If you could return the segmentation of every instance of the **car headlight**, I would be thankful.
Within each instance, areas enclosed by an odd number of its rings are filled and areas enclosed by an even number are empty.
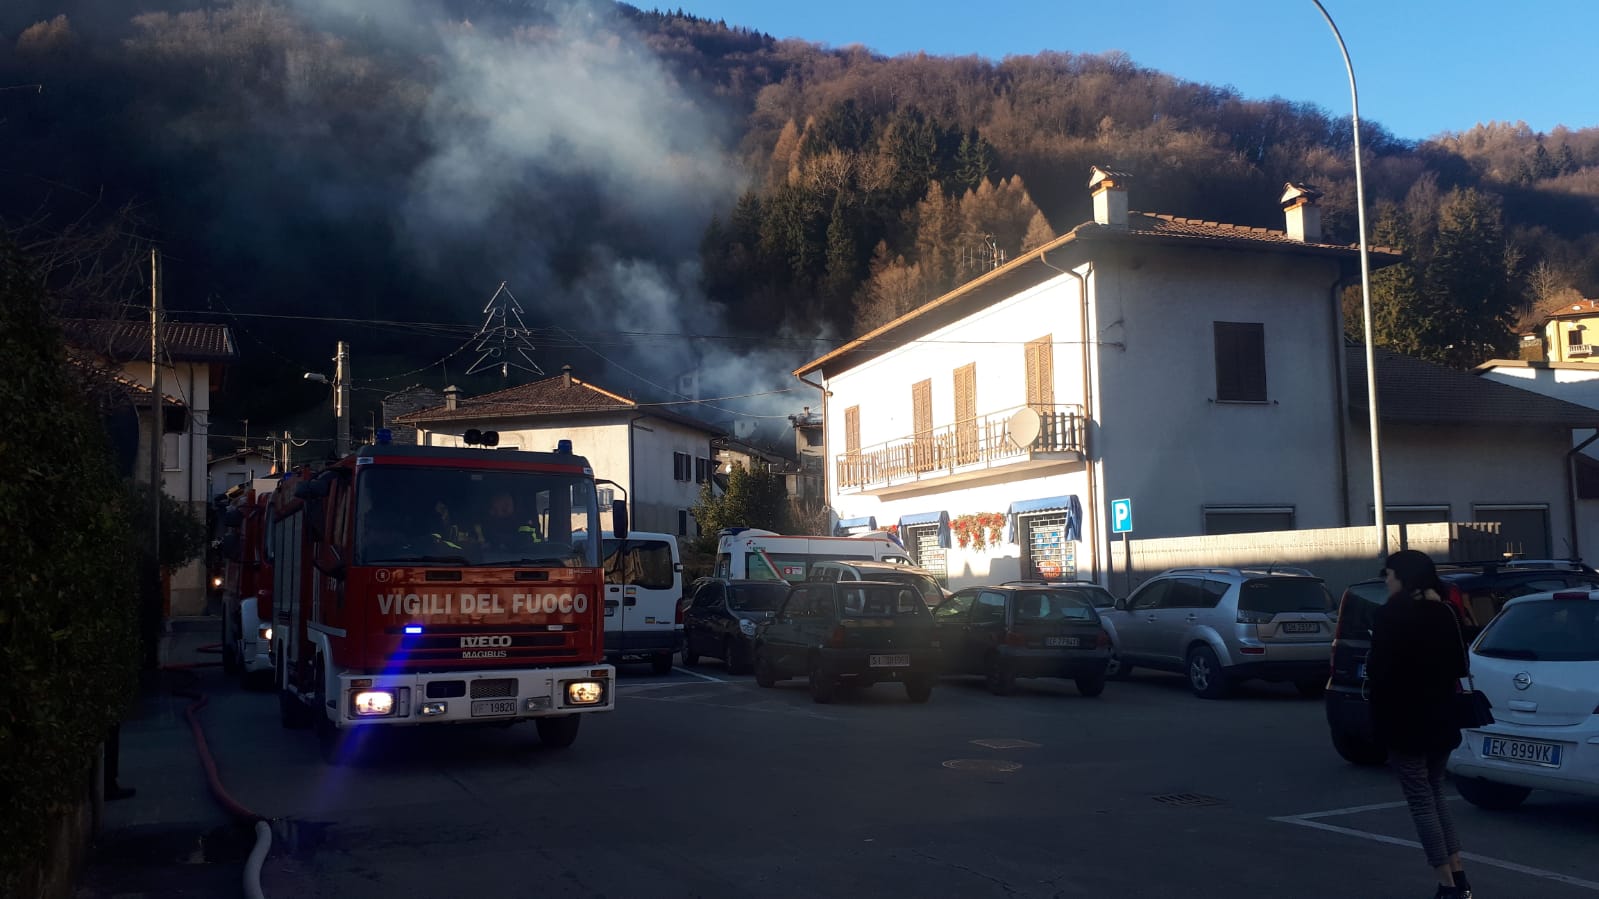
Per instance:
[[[394,707],[394,694],[385,690],[367,690],[354,693],[352,703],[355,714],[359,717],[380,717],[392,714]]]
[[[567,684],[566,689],[567,704],[572,705],[591,705],[600,703],[604,697],[604,683],[597,681],[575,681]]]
[[[742,633],[748,636],[754,636],[756,632],[757,627],[755,622],[747,619],[741,619],[739,623],[739,628]]]

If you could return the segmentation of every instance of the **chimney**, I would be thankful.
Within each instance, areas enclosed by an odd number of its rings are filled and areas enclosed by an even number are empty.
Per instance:
[[[572,366],[569,364],[564,364],[561,369],[564,386],[569,387],[573,384],[572,370]]]
[[[453,411],[457,409],[461,390],[458,386],[452,385],[444,388],[445,408],[448,411]]]
[[[1094,219],[1097,224],[1125,228],[1128,224],[1128,209],[1127,186],[1131,179],[1130,174],[1093,165],[1089,184],[1094,206]]]
[[[1308,184],[1288,182],[1284,187],[1284,192],[1280,200],[1286,216],[1286,232],[1291,239],[1305,243],[1316,243],[1322,240],[1321,218],[1318,202],[1323,193]]]

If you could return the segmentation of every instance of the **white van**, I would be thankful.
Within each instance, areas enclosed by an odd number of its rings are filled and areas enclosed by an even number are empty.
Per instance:
[[[807,580],[810,564],[821,561],[864,560],[911,564],[908,552],[898,541],[880,532],[846,537],[787,536],[752,528],[728,528],[719,534],[715,576],[732,579],[781,580],[797,583]]]
[[[604,533],[602,553],[606,582],[604,603],[605,613],[604,643],[607,660],[617,664],[627,659],[649,659],[656,673],[663,674],[671,670],[674,654],[681,649],[683,630],[678,615],[679,600],[683,597],[682,565],[677,538],[672,534],[631,531],[625,539],[619,541],[609,532]]]

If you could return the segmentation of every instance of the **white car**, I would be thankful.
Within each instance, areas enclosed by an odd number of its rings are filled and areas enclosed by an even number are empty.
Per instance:
[[[1450,755],[1448,766],[1460,794],[1473,804],[1490,809],[1510,809],[1520,804],[1534,788],[1599,797],[1599,591],[1563,591],[1524,596],[1509,601],[1471,647],[1470,661],[1476,687],[1488,697],[1497,723],[1463,732],[1463,744]]]

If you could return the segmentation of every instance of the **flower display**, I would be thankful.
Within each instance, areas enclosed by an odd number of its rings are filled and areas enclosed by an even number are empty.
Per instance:
[[[1005,518],[1003,514],[986,512],[963,515],[951,519],[950,527],[958,545],[962,548],[968,547],[979,550],[998,544],[1002,541],[1005,524]]]

